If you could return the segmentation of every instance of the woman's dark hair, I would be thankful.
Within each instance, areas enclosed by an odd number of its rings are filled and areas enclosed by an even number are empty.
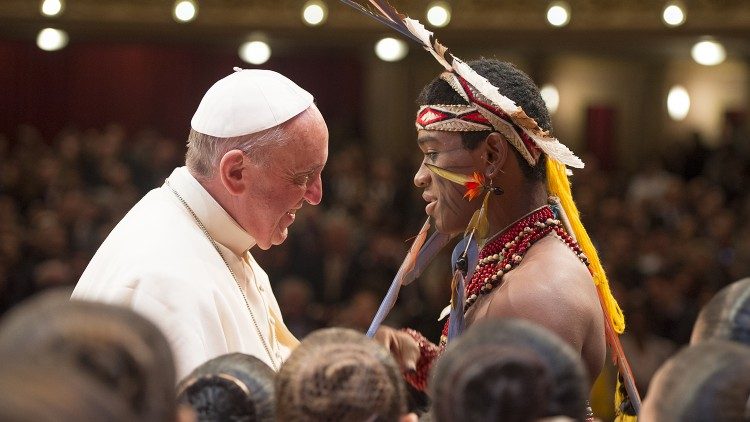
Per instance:
[[[3,362],[3,367],[0,373],[0,420],[7,422],[71,422],[88,421],[127,422],[139,419],[131,411],[128,404],[121,397],[106,389],[102,389],[100,384],[78,370],[62,364],[19,362]]]
[[[697,422],[710,421],[715,422],[746,421],[750,420],[748,401],[750,397],[750,348],[733,342],[718,340],[710,340],[683,349],[663,365],[656,373],[649,386],[649,392],[643,403],[641,415],[643,421],[676,422]]]
[[[466,63],[480,75],[486,78],[504,95],[512,100],[525,111],[528,116],[533,118],[542,129],[552,132],[551,118],[538,88],[531,78],[512,64],[494,59],[483,58]],[[425,86],[418,97],[417,102],[418,106],[434,104],[469,104],[445,81],[437,77]],[[546,157],[543,153],[535,166],[531,167],[515,148],[511,148],[526,178],[532,181],[544,181],[546,177]],[[478,132],[460,132],[465,147],[471,150],[475,149],[491,132],[486,130]]]
[[[439,359],[431,374],[430,389],[433,402],[432,417],[439,422],[468,421],[532,421],[542,417],[555,416],[567,416],[581,421],[585,417],[588,385],[584,368],[579,356],[562,340],[544,328],[524,320],[503,319],[484,321],[476,324],[460,338],[449,346]]]
[[[240,353],[233,353],[214,358],[199,366],[180,382],[177,389],[177,399],[179,403],[189,405],[196,413],[199,421],[223,421],[270,422],[275,421],[275,395],[274,390],[275,372],[266,364],[258,358]]]
[[[699,315],[694,326],[691,339],[691,344],[696,344],[708,340],[728,340],[738,342],[750,347],[750,277],[735,282],[723,288],[704,306]]]
[[[407,412],[405,384],[398,367],[387,350],[357,331],[341,328],[329,328],[314,332],[304,339],[282,366],[277,377],[277,416],[279,421],[376,421],[380,422],[395,421]]]
[[[38,295],[10,311],[0,326],[0,355],[4,361],[21,362],[69,366],[88,376],[123,399],[139,421],[162,421],[174,418],[175,412],[174,390],[175,380],[175,368],[169,344],[158,328],[148,320],[129,309],[100,303],[69,300],[69,292],[54,291]]]

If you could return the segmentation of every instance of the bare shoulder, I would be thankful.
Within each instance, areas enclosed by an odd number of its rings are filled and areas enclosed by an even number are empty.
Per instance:
[[[488,295],[484,317],[514,317],[532,320],[552,330],[580,348],[586,333],[601,316],[600,306],[592,278],[587,268],[565,244],[553,236],[547,236],[536,243],[527,253],[520,264],[505,276],[501,285]]]

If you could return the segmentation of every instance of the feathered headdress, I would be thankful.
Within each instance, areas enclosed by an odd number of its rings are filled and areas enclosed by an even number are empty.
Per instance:
[[[535,165],[541,152],[547,155],[548,193],[558,199],[557,210],[563,217],[570,235],[575,237],[590,262],[589,269],[594,279],[605,318],[606,337],[623,378],[628,398],[618,394],[618,414],[623,415],[622,408],[629,403],[637,413],[640,407],[640,400],[628,362],[624,355],[617,334],[623,332],[625,327],[624,316],[609,288],[609,284],[595,248],[581,222],[577,208],[573,201],[566,167],[583,168],[584,164],[570,149],[540,127],[536,121],[511,99],[502,94],[492,83],[454,55],[443,45],[420,22],[400,13],[385,0],[368,0],[368,8],[353,0],[339,0],[417,43],[430,53],[446,71],[441,77],[471,105],[467,108],[452,106],[429,106],[420,108],[417,118],[417,128],[429,129],[431,125],[442,122],[446,125],[440,130],[452,130],[450,125],[461,119],[463,124],[478,125],[489,124],[492,129],[502,133],[530,164]],[[470,226],[477,224],[475,215]],[[467,236],[467,247],[473,236]],[[454,286],[454,295],[461,289]]]

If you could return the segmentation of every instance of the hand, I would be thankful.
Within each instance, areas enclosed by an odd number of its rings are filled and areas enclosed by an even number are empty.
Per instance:
[[[381,326],[376,333],[374,337],[375,341],[383,346],[390,351],[394,359],[399,365],[403,372],[415,372],[417,367],[417,363],[420,357],[420,351],[418,342],[408,334],[398,330],[385,326]]]

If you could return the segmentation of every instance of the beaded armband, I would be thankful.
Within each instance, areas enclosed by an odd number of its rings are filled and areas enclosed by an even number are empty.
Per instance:
[[[415,330],[407,328],[401,330],[411,336],[418,344],[420,351],[420,356],[417,362],[417,367],[415,372],[408,372],[404,374],[404,378],[411,386],[420,391],[426,391],[429,372],[434,362],[441,352],[441,348],[428,340],[421,334]]]

